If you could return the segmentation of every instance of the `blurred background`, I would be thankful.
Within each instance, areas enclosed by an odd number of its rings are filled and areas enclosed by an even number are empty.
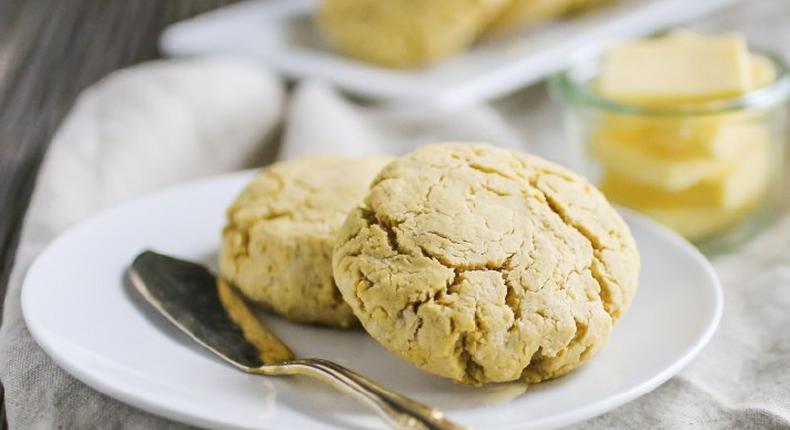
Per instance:
[[[135,2],[0,0],[0,273],[0,293],[5,293],[39,170],[57,131],[80,97],[89,100],[101,90],[82,92],[117,70],[159,58],[241,57],[257,63],[284,85],[284,92],[258,104],[266,130],[254,136],[258,144],[236,167],[258,166],[276,159],[332,150],[351,152],[403,152],[420,144],[438,140],[481,140],[534,152],[578,170],[600,185],[614,202],[640,210],[673,228],[713,254],[732,251],[786,213],[787,197],[782,174],[786,167],[786,59],[790,57],[790,0],[611,0],[482,0],[478,2],[338,0],[315,1],[257,0],[241,3],[217,0],[140,0]],[[743,38],[710,42],[741,46],[738,54],[725,54],[710,61],[740,62],[767,80],[730,94],[657,105],[622,99],[598,90],[596,80],[611,48],[622,41],[667,34],[681,27],[689,40],[701,35]],[[727,139],[765,147],[748,153],[754,157],[742,162],[699,161],[686,153],[691,144],[712,152]],[[666,64],[694,63],[693,55],[673,52]],[[109,100],[92,106],[96,118],[113,109]],[[72,152],[102,152],[100,139],[90,149],[75,147]],[[661,155],[639,153],[650,140]],[[602,133],[615,146],[596,146]],[[197,96],[187,99],[197,105],[213,98]],[[624,76],[644,74],[637,66]],[[195,78],[208,84],[212,73]],[[278,106],[275,113],[263,113],[267,106]],[[710,173],[690,174],[709,167]],[[245,113],[255,121],[257,111]]]

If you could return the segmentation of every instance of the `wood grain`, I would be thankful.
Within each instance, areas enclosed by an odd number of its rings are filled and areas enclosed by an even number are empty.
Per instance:
[[[118,68],[158,57],[157,40],[162,29],[170,23],[231,2],[227,0],[141,0],[119,1],[83,0],[0,0],[0,297],[4,297],[25,213],[29,203],[39,166],[53,134],[81,90]],[[3,399],[0,384],[0,404]],[[0,418],[5,416],[0,406]],[[5,419],[1,428],[6,428]]]

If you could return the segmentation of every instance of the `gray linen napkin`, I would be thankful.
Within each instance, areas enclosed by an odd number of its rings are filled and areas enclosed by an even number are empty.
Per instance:
[[[228,59],[155,62],[116,72],[90,88],[81,96],[56,135],[42,167],[24,228],[9,286],[0,333],[0,376],[6,391],[7,418],[11,429],[178,428],[182,426],[139,411],[92,390],[57,367],[33,341],[22,319],[20,304],[20,288],[26,271],[32,261],[54,237],[75,223],[104,208],[164,186],[196,177],[236,169],[263,162],[266,150],[265,139],[280,118],[283,102],[283,86],[275,77],[252,62]]]
[[[183,428],[180,424],[154,417],[95,392],[59,369],[32,341],[20,314],[19,294],[23,277],[32,260],[57,234],[100,209],[175,182],[271,161],[279,146],[271,138],[283,113],[284,119],[280,159],[321,152],[365,153],[386,151],[400,153],[422,143],[440,140],[479,140],[529,150],[559,162],[567,162],[558,108],[549,101],[545,86],[533,87],[491,105],[478,106],[449,114],[411,115],[355,105],[341,97],[330,87],[319,82],[304,82],[295,89],[286,108],[280,81],[255,64],[231,59],[156,62],[117,72],[85,92],[57,134],[40,173],[10,282],[0,334],[0,378],[6,388],[8,421],[12,429],[87,428]],[[790,214],[784,217],[744,249],[713,261],[725,287],[726,310],[719,330],[703,353],[678,376],[636,401],[576,427],[597,429],[620,428],[731,428],[754,429],[790,428],[790,250]],[[702,29],[743,30],[761,46],[790,53],[790,8],[785,0],[758,0],[700,22]]]

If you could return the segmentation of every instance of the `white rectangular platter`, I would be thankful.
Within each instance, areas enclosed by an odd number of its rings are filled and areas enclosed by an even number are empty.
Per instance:
[[[316,78],[330,82],[351,93],[370,99],[399,104],[417,104],[448,108],[454,108],[494,98],[536,81],[567,66],[572,60],[597,53],[613,40],[644,35],[675,25],[734,3],[740,0],[622,0],[580,16],[528,29],[518,34],[480,42],[465,52],[431,67],[409,70],[393,70],[357,61],[334,52],[325,45],[311,16],[318,3],[314,0],[251,0],[217,10],[170,26],[163,34],[160,41],[161,50],[167,55],[176,57],[218,53],[249,55],[260,59],[287,76],[294,78]]]

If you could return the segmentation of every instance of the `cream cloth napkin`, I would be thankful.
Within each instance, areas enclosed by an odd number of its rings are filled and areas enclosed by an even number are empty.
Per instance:
[[[545,86],[532,87],[491,105],[483,105],[445,114],[420,112],[413,115],[354,105],[321,82],[301,82],[286,101],[282,82],[255,63],[227,58],[154,62],[114,73],[84,92],[56,135],[40,172],[10,282],[0,334],[0,377],[5,387],[8,419],[11,429],[88,428],[183,428],[178,424],[150,415],[95,392],[59,369],[32,340],[21,317],[19,289],[30,263],[57,234],[99,210],[170,184],[209,174],[263,164],[277,157],[288,158],[310,153],[342,152],[356,154],[382,151],[400,153],[422,143],[443,140],[479,140],[528,150],[560,162],[567,162],[558,108],[548,100]],[[790,218],[788,214],[739,252],[717,258],[714,262],[725,288],[726,309],[719,331],[698,358],[679,375],[646,396],[577,427],[598,429],[619,428],[726,428],[757,429],[790,428]],[[709,28],[744,29],[764,47],[775,47],[790,55],[790,11],[785,0],[759,0],[701,23]]]

